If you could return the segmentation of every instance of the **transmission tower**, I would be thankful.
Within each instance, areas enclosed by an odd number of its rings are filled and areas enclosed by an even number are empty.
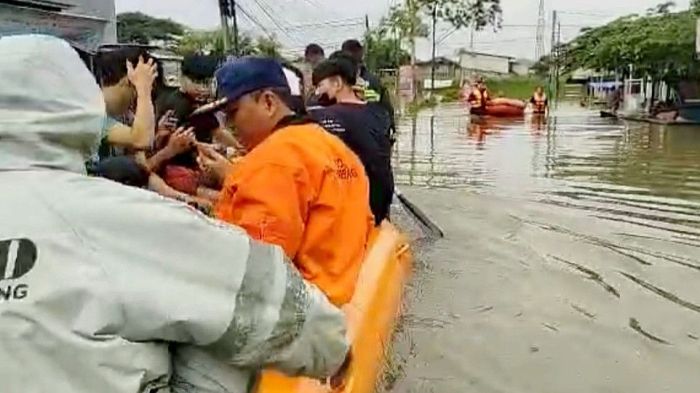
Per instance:
[[[541,59],[545,54],[545,0],[539,0],[539,11],[537,27],[536,40],[536,47],[535,52],[536,60]]]

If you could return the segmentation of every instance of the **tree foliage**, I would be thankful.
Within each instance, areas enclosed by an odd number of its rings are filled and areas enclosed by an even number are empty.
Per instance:
[[[184,34],[177,45],[176,52],[181,55],[197,53],[210,54],[221,56],[225,56],[223,35],[220,31],[217,30],[213,31],[189,31]],[[239,34],[239,47],[242,55],[250,55],[256,53],[256,49],[251,37],[244,34]]]
[[[407,5],[402,5],[400,6],[393,6],[390,10],[388,16],[381,21],[380,25],[380,29],[386,30],[390,30],[407,40],[414,38],[426,38],[429,34],[429,29],[428,24],[424,23],[417,11],[411,10]]]
[[[225,56],[223,36],[221,31],[216,30],[214,31],[188,31],[181,37],[176,48],[176,52],[181,55],[197,53],[209,54]],[[238,40],[239,53],[241,56],[258,55],[276,58],[281,58],[281,45],[274,36],[270,37],[259,37],[254,40],[251,36],[244,33],[239,33]]]
[[[502,19],[502,8],[500,4],[500,0],[412,0],[416,1],[420,9],[426,13],[432,15],[434,9],[438,18],[449,23],[454,27],[458,29],[472,27],[476,30],[481,30],[487,26],[500,27]]]
[[[401,47],[401,43],[397,36],[392,34],[392,31],[381,26],[378,28],[370,31],[364,36],[366,56],[366,63],[370,69],[394,69],[406,64],[410,61],[410,54]]]
[[[647,15],[664,14],[669,14],[672,9],[676,7],[676,5],[675,1],[666,1],[668,2],[661,3],[654,7],[647,9]]]
[[[690,10],[685,12],[661,14],[642,17],[634,15],[621,18],[601,27],[589,30],[565,46],[563,64],[567,70],[583,68],[626,73],[632,65],[635,75],[645,75],[671,82],[677,81],[678,79],[698,75],[700,69],[695,59],[696,16]]]
[[[183,25],[168,19],[155,18],[144,14],[140,12],[130,12],[126,13],[122,13],[117,16],[117,23],[118,41],[121,43],[127,43],[148,44],[155,40],[163,40],[167,41],[171,40],[175,37],[183,35],[186,29]]]
[[[255,54],[259,55],[279,59],[283,58],[280,52],[282,47],[281,43],[277,40],[275,36],[268,37],[258,37],[255,47]]]
[[[402,39],[411,42],[418,38],[427,38],[430,31],[429,25],[425,23],[425,19],[432,16],[433,9],[439,19],[449,23],[454,27],[458,29],[470,27],[480,30],[490,25],[496,28],[500,27],[502,16],[502,9],[500,5],[500,0],[411,0],[402,5],[392,7],[387,18],[383,19],[382,26],[399,34]]]

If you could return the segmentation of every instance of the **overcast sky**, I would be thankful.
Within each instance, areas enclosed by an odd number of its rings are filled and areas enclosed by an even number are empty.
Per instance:
[[[364,29],[364,16],[369,15],[370,25],[376,25],[392,4],[398,3],[402,0],[238,0],[241,6],[255,22],[251,22],[247,16],[240,15],[242,29],[257,34],[275,34],[290,52],[301,53],[306,43],[319,42],[328,50],[334,50],[345,38],[360,37]],[[475,33],[473,50],[523,58],[534,58],[537,16],[539,0],[502,0],[504,27],[498,33],[490,30]],[[632,13],[644,13],[646,9],[662,2],[662,0],[546,0],[546,47],[549,48],[551,38],[552,10],[560,11],[563,41],[570,40],[577,35],[581,27],[601,25],[620,16]],[[210,29],[218,26],[218,0],[116,0],[117,12],[138,11],[160,17],[167,17],[197,29]],[[450,34],[449,26],[439,24],[436,36],[444,39],[439,46],[438,55],[451,56],[460,48],[469,48],[471,31],[461,31]],[[418,58],[430,57],[430,42],[419,42]],[[677,0],[677,9],[687,9],[691,0]]]

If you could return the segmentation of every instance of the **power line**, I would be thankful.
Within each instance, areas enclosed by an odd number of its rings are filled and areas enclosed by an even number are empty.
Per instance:
[[[595,17],[606,18],[612,16],[608,13],[600,13],[585,11],[558,11],[559,14],[573,15],[584,16],[591,16]]]
[[[324,25],[332,26],[346,24],[364,24],[364,19],[357,17],[359,18],[352,18],[344,19],[319,22],[304,23],[291,25],[286,25],[290,28],[300,28],[317,26]]]
[[[349,27],[364,26],[364,21],[357,21],[355,22],[350,22],[333,24],[329,23],[321,23],[301,25],[296,25],[288,26],[287,29],[288,31],[307,30],[315,30],[327,28],[332,28],[336,29],[338,28]]]
[[[286,36],[293,41],[299,43],[299,41],[288,32],[285,27],[282,26],[269,12],[265,6],[272,8],[261,0],[253,0],[255,3],[280,31]],[[265,5],[261,5],[261,1]]]
[[[265,26],[258,21],[255,17],[251,16],[249,12],[240,5],[240,2],[236,2],[236,6],[241,13],[252,23],[257,26],[261,29],[267,34],[269,38],[273,38],[274,34],[270,33]]]

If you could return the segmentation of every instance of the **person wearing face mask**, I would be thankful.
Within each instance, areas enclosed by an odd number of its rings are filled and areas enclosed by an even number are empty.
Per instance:
[[[388,113],[379,104],[367,102],[359,98],[354,88],[358,72],[358,64],[351,56],[342,52],[336,52],[328,59],[315,68],[313,76],[321,102],[329,103],[325,106],[315,107],[308,113],[327,130],[342,139],[348,147],[356,153],[362,162],[369,179],[370,187],[369,201],[377,226],[389,216],[394,190],[394,180],[391,162],[391,142],[390,138],[391,120]]]

